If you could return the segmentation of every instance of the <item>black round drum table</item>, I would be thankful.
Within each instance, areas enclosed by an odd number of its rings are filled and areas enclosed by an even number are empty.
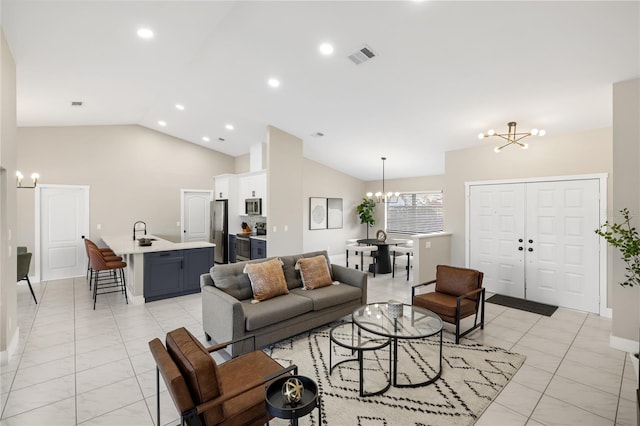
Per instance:
[[[310,413],[314,408],[318,407],[318,424],[322,424],[322,419],[320,397],[316,383],[311,379],[307,377],[298,375],[291,375],[282,377],[276,380],[266,387],[266,394],[267,426],[269,423],[269,415],[283,419],[291,419],[291,424],[295,426],[298,425],[298,418],[302,417]],[[296,378],[300,380],[304,387],[304,391],[301,401],[294,405],[289,404],[284,398],[282,392],[282,388],[285,382],[292,378]]]

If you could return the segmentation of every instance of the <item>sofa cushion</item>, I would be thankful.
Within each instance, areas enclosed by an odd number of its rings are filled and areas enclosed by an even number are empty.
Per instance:
[[[244,264],[226,264],[224,265],[217,265],[211,269],[210,273],[215,287],[218,288],[236,299],[241,300],[250,299],[253,294],[251,286],[251,283],[247,274],[243,273]]]
[[[338,285],[332,285],[316,289],[312,291],[304,290],[301,288],[291,290],[291,294],[293,294],[308,298],[313,304],[313,310],[316,311],[346,303],[355,300],[360,300],[361,296],[361,289],[354,286],[343,284]]]
[[[326,251],[316,251],[307,253],[289,256],[280,257],[283,262],[283,269],[289,290],[302,287],[303,285],[300,272],[294,268],[298,260],[302,258],[308,258],[322,255],[326,257],[327,261],[327,265],[329,265],[329,269],[331,272],[330,261]]]
[[[327,263],[326,257],[321,255],[320,255],[309,258],[302,258],[298,260],[295,266],[300,272],[301,277],[303,284],[303,288],[306,290],[311,290],[327,286],[333,284]]]
[[[249,300],[243,301],[242,304],[246,320],[245,327],[247,331],[253,331],[303,314],[313,310],[313,304],[311,299],[290,293],[288,294],[279,296],[253,305]]]
[[[249,263],[245,265],[244,270],[248,275],[251,283],[251,287],[253,291],[253,296],[255,301],[263,301],[289,292],[282,268],[282,263],[280,259],[276,258],[264,262],[256,263]]]

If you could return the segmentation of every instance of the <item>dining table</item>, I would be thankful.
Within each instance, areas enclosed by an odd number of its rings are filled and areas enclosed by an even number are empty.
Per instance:
[[[369,272],[373,272],[373,268],[376,267],[376,274],[386,274],[392,272],[392,266],[389,249],[389,246],[403,243],[403,240],[398,240],[390,239],[382,240],[374,238],[357,239],[357,243],[363,245],[374,245],[378,247],[377,253],[376,264],[369,264]]]

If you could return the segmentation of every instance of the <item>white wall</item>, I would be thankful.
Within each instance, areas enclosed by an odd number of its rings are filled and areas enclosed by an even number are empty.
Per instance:
[[[606,128],[568,134],[549,134],[543,137],[529,137],[529,149],[525,150],[515,147],[508,147],[498,154],[493,151],[494,145],[490,140],[483,140],[478,148],[450,151],[445,154],[445,168],[444,205],[445,231],[452,233],[451,246],[451,261],[453,265],[464,266],[465,258],[465,182],[485,180],[509,179],[598,173],[612,173],[612,128]],[[611,180],[609,180],[608,197],[611,206]]]
[[[621,218],[618,212],[624,208],[628,208],[633,218],[633,226],[640,228],[640,79],[636,79],[613,84],[613,199],[610,216],[613,222],[620,223]],[[624,281],[625,264],[620,258],[620,252],[616,249],[612,249],[611,272],[609,284],[613,290],[612,301],[613,314],[612,335],[624,339],[635,341],[639,339],[638,333],[640,325],[640,288],[620,287],[619,283]],[[629,350],[638,350],[637,345]]]
[[[17,191],[15,187],[16,159],[16,68],[14,60],[5,38],[4,32],[0,30],[0,335],[0,363],[5,363],[10,359],[17,344],[18,334],[17,311],[16,274],[17,259],[14,250],[17,245],[17,214],[16,201]]]
[[[311,160],[304,158],[303,195],[301,200],[303,207],[303,252],[322,250],[327,250],[330,255],[343,254],[346,239],[363,237],[365,230],[364,225],[361,225],[355,209],[364,194],[364,183],[358,179],[335,170]],[[343,227],[338,229],[309,230],[309,197],[343,198]]]
[[[35,170],[41,174],[40,182],[48,184],[90,185],[90,238],[97,240],[103,235],[129,235],[132,231],[132,224],[137,220],[146,221],[149,232],[175,242],[180,241],[181,229],[177,224],[180,220],[180,189],[213,189],[213,176],[236,171],[233,157],[192,144],[137,125],[117,126],[37,127],[18,128],[18,168],[27,176]],[[18,199],[19,213],[17,243],[34,248],[34,191],[21,190]],[[100,223],[102,230],[96,229]]]
[[[303,244],[303,221],[302,217],[303,171],[302,140],[273,126],[267,126],[267,184],[268,210],[267,214],[268,232],[267,255],[272,256],[289,255],[302,252]]]

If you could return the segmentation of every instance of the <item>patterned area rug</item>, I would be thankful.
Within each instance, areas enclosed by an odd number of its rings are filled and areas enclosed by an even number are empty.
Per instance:
[[[299,374],[310,377],[319,385],[322,401],[322,425],[338,426],[429,425],[472,425],[525,361],[525,356],[500,349],[467,342],[456,345],[446,332],[443,344],[442,376],[432,385],[414,388],[401,388],[391,387],[384,395],[364,397],[359,396],[359,373],[357,361],[343,363],[329,372],[329,332],[332,327],[326,326],[267,347],[264,351],[285,366],[295,363],[299,368]],[[398,348],[398,383],[415,383],[424,381],[437,371],[439,337],[420,341],[401,341]],[[389,347],[378,350],[364,352],[364,364],[365,392],[375,391],[384,387],[388,380],[389,368]],[[353,358],[350,351],[334,344],[332,348],[332,366],[344,359]],[[317,409],[300,420],[300,424],[319,425]],[[270,424],[283,425],[288,421],[273,419]]]

